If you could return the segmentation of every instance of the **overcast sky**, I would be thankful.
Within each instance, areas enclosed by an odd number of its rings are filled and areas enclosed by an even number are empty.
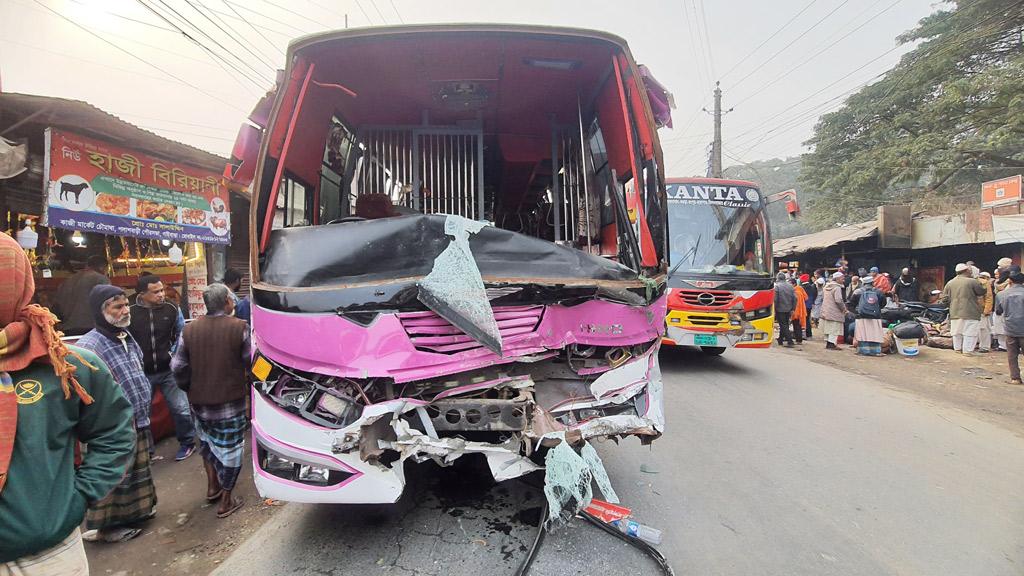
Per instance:
[[[724,108],[736,108],[724,118],[724,165],[800,154],[818,116],[841,104],[844,96],[893,66],[909,47],[898,48],[894,38],[943,5],[929,0],[653,0],[644,2],[563,0],[442,0],[144,0],[174,18],[171,7],[246,61],[235,65],[252,80],[233,70],[228,74],[205,52],[135,0],[0,0],[0,79],[2,90],[82,99],[149,130],[227,156],[238,127],[273,77],[271,66],[282,67],[286,43],[301,34],[343,27],[346,13],[350,27],[399,23],[496,22],[560,25],[607,30],[626,38],[634,54],[675,95],[674,130],[663,129],[662,139],[669,176],[704,174],[713,121],[701,108],[711,109],[714,80],[722,80]],[[246,49],[233,42],[217,26],[235,37],[244,38]],[[221,49],[203,38],[213,51]]]

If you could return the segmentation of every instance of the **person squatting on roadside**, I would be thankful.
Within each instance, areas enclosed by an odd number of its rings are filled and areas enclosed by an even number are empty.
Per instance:
[[[30,304],[35,288],[31,265],[22,248],[8,235],[0,233],[0,576],[83,576],[90,572],[79,527],[89,505],[104,498],[120,481],[135,449],[132,407],[101,360],[89,350],[64,345],[54,327],[58,319],[45,308]],[[88,444],[79,466],[75,467],[75,442]]]
[[[844,276],[842,272],[835,272],[832,276],[832,280],[827,283],[822,290],[823,295],[820,315],[821,321],[819,327],[826,337],[826,349],[840,350],[838,343],[839,337],[843,335],[847,309],[843,295],[843,284]]]
[[[972,277],[972,268],[965,263],[958,263],[955,268],[957,276],[945,285],[940,300],[945,305],[949,306],[950,329],[953,342],[953,350],[967,355],[972,355],[978,340],[982,307],[978,299],[984,295],[984,289],[977,279]]]
[[[774,302],[776,318],[779,328],[779,335],[778,344],[791,347],[795,344],[791,330],[791,316],[796,306],[796,294],[794,288],[789,282],[785,273],[779,272],[776,278],[774,297]]]
[[[1011,378],[1010,383],[1018,385],[1022,384],[1019,362],[1019,356],[1024,346],[1024,274],[1018,271],[1009,276],[1010,285],[997,295],[996,309],[998,314],[1002,315],[1005,324],[1008,364]]]
[[[249,330],[246,321],[232,317],[235,304],[227,287],[215,282],[202,293],[208,313],[187,325],[179,340],[171,366],[179,386],[186,391],[195,417],[195,425],[208,481],[206,499],[211,502],[218,501],[217,517],[227,517],[243,505],[243,498],[233,498],[232,493],[242,465],[245,431],[247,426],[246,407],[248,384],[246,375],[250,352]]]
[[[885,340],[885,334],[880,312],[887,302],[887,298],[882,291],[874,287],[875,277],[869,275],[864,278],[862,287],[851,296],[849,305],[855,312],[855,320],[854,337],[855,341],[880,345]]]
[[[137,303],[131,307],[131,323],[128,330],[143,351],[145,373],[154,389],[159,387],[171,413],[179,446],[175,459],[181,461],[191,456],[195,449],[195,435],[187,395],[176,386],[169,364],[176,343],[185,323],[178,308],[165,301],[164,285],[158,276],[146,274],[139,278],[137,286]]]
[[[116,286],[102,285],[92,288],[89,301],[94,314],[95,328],[78,340],[77,345],[96,353],[107,366],[133,408],[136,437],[134,457],[122,481],[106,498],[91,505],[86,515],[86,530],[96,530],[95,537],[88,533],[85,539],[106,542],[122,542],[138,536],[142,530],[134,525],[154,516],[157,502],[156,490],[152,477],[149,452],[151,447],[150,416],[152,401],[152,388],[143,370],[143,351],[126,330],[130,322],[130,308],[124,291]]]
[[[979,324],[979,331],[978,352],[987,353],[991,352],[992,338],[992,331],[991,320],[995,302],[994,283],[989,272],[980,272],[977,279],[982,286],[985,292],[981,299],[982,313]]]

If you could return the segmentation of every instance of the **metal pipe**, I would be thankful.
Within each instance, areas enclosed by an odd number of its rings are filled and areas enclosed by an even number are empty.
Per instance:
[[[477,179],[476,192],[478,195],[477,204],[479,212],[479,220],[484,220],[486,217],[485,206],[484,183],[484,152],[483,133],[482,129],[477,132],[476,141],[477,145],[476,164],[476,173]]]
[[[551,164],[552,176],[551,183],[554,232],[554,239],[556,243],[562,240],[561,212],[561,208],[560,204],[562,200],[560,187],[559,162],[558,136],[557,132],[557,128],[554,123],[554,119],[552,116],[551,129]]]
[[[581,105],[579,94],[577,94],[577,105],[579,125],[580,143],[580,164],[582,175],[582,189],[585,209],[586,227],[587,243],[588,253],[592,252],[592,243],[591,216],[589,200],[589,192],[586,162],[586,146]]]

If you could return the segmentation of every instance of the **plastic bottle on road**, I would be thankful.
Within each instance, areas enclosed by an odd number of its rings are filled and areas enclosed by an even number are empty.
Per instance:
[[[659,530],[639,523],[629,519],[617,520],[610,523],[621,532],[629,536],[640,539],[652,545],[657,545],[661,543],[663,533]]]

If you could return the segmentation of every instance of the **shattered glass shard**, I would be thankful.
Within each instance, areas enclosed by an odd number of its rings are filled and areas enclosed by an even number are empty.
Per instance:
[[[612,503],[619,503],[619,500],[612,486],[600,456],[589,442],[584,442],[581,452],[581,456],[588,466],[592,475],[594,481],[604,497],[605,500]]]
[[[502,342],[499,328],[489,301],[480,271],[473,257],[469,244],[469,235],[478,233],[487,224],[455,215],[448,215],[445,222],[445,233],[453,238],[446,249],[436,258],[431,272],[418,283],[418,299],[431,310],[497,354],[502,354]]]
[[[578,511],[589,505],[593,497],[591,485],[592,474],[586,461],[565,441],[563,435],[563,440],[549,450],[545,458],[546,469],[544,491],[549,507],[549,524],[566,523],[573,518]]]

